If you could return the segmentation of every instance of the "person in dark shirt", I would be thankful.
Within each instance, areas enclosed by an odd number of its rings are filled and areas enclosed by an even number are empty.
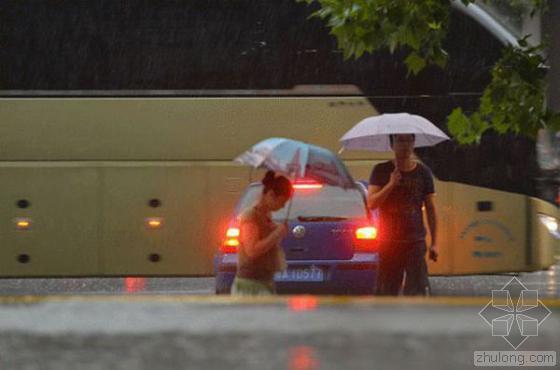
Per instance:
[[[432,173],[429,168],[413,159],[413,152],[415,136],[411,134],[397,134],[390,136],[391,147],[395,154],[395,159],[375,166],[370,177],[367,202],[369,208],[379,210],[378,238],[379,242],[380,263],[376,290],[379,295],[398,295],[403,279],[403,274],[406,273],[403,293],[407,295],[426,295],[429,286],[427,267],[425,262],[426,244],[426,230],[424,225],[422,208],[425,206],[431,238],[429,258],[436,261],[438,254],[436,243],[436,211],[434,201],[435,191]]]

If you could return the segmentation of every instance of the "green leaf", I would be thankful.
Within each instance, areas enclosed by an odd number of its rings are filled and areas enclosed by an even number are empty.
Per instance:
[[[433,51],[433,53],[432,58],[433,62],[441,68],[445,68],[446,64],[447,66],[448,55],[446,51],[442,49],[437,49]]]
[[[462,108],[458,107],[460,108],[455,108],[452,112],[448,117],[448,128],[450,133],[454,136],[461,136],[465,132],[465,128],[469,125],[468,118],[464,114]]]
[[[474,113],[471,117],[467,117],[463,112],[461,108],[455,108],[448,117],[448,129],[452,136],[461,144],[468,144],[479,143],[484,132],[489,129],[489,125],[478,113]]]
[[[437,30],[441,29],[442,24],[440,23],[442,22],[428,22],[428,26],[430,29]]]
[[[400,26],[399,32],[402,43],[403,43],[410,46],[413,50],[420,50],[422,45],[422,40],[419,36],[419,33],[409,28],[401,27]]]
[[[405,60],[405,64],[407,65],[409,72],[410,73],[411,72],[416,75],[417,74],[426,66],[426,60],[418,55],[416,52],[411,52]]]

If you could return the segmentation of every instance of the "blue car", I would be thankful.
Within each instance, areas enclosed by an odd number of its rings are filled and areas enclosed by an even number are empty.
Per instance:
[[[275,278],[277,292],[281,294],[352,294],[365,295],[374,293],[378,263],[375,221],[367,208],[365,200],[365,186],[361,183],[357,183],[355,188],[347,189],[306,181],[301,181],[294,184],[295,191],[288,221],[290,232],[281,244],[285,253],[288,267],[285,271],[276,273]],[[255,203],[262,192],[262,183],[252,183],[246,190],[238,203],[221,247],[214,261],[216,294],[229,294],[236,271],[237,251],[240,246],[239,236],[240,231],[235,221],[238,215],[245,209]],[[274,221],[283,222],[286,218],[288,206],[272,214]]]

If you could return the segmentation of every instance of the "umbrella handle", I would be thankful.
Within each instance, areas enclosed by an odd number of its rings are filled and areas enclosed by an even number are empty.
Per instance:
[[[285,222],[287,224],[289,219],[290,213],[292,207],[293,201],[295,194],[295,192],[293,192],[291,197],[289,201],[288,208],[286,215]],[[294,185],[297,179],[297,174],[298,173],[294,174],[293,182],[292,182]]]

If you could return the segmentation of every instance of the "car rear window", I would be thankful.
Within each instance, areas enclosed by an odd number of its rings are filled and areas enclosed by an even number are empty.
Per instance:
[[[367,212],[362,192],[358,189],[344,189],[334,186],[324,185],[319,189],[296,189],[294,194],[293,201],[290,212],[290,219],[294,220],[300,217],[330,217],[353,218],[363,218],[367,216]],[[262,185],[250,186],[242,198],[238,208],[238,214],[255,203],[262,192]],[[284,208],[273,213],[273,219],[277,220],[281,220],[285,219],[289,202]]]

